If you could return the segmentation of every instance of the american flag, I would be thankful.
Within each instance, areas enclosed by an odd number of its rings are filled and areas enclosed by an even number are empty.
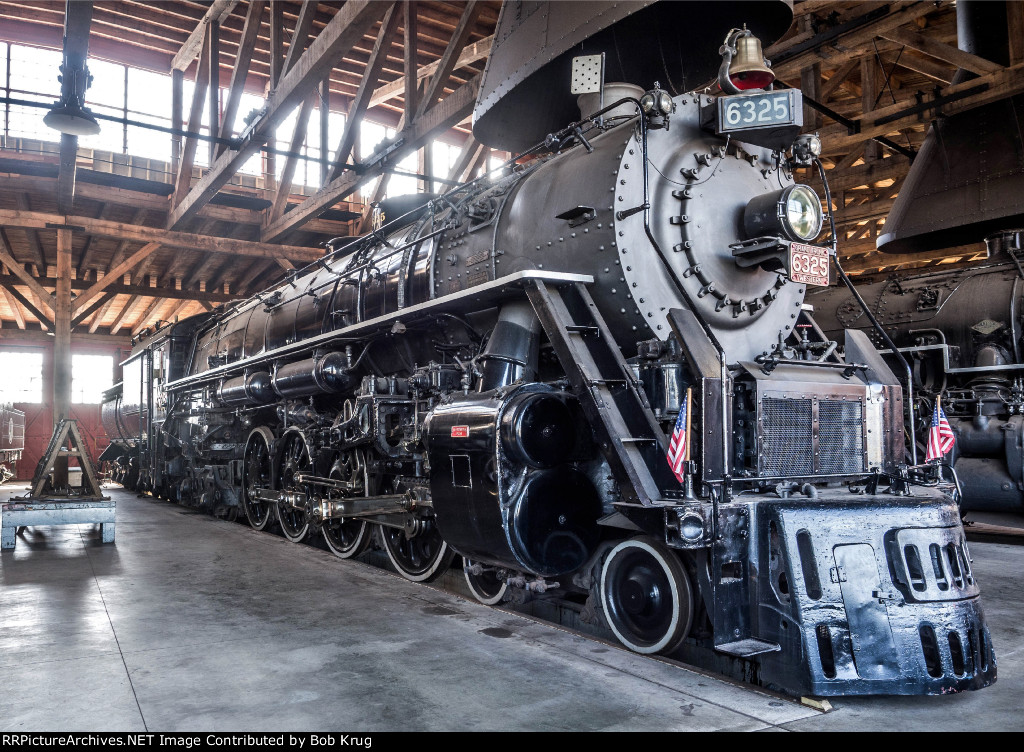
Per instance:
[[[685,462],[689,459],[688,430],[690,389],[689,388],[680,406],[677,419],[670,442],[667,455],[667,459],[674,474],[681,483],[685,480]]]
[[[955,436],[944,412],[941,407],[939,398],[935,404],[931,426],[928,436],[926,461],[940,459],[951,450],[955,443]]]

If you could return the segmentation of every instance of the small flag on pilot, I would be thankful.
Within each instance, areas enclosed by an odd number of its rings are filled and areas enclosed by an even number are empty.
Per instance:
[[[678,416],[669,445],[667,458],[674,475],[682,483],[685,477],[685,464],[689,459],[690,454],[689,447],[689,419],[691,390],[687,389],[686,394],[680,406]]]
[[[928,436],[926,462],[940,459],[951,450],[955,443],[955,436],[940,403],[940,399],[937,397],[933,413],[932,421]]]

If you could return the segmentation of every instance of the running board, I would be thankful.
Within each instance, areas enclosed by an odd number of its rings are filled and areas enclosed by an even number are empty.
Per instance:
[[[531,279],[525,285],[528,297],[596,435],[597,441],[620,483],[623,500],[647,507],[656,506],[665,496],[661,489],[678,490],[679,484],[671,472],[666,458],[667,444],[666,438],[652,411],[646,395],[636,382],[631,369],[623,357],[585,285],[581,283],[553,286],[540,279]]]

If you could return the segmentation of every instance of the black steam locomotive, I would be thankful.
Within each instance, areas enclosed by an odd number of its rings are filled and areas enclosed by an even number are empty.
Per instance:
[[[399,573],[414,582],[435,579],[459,554],[471,592],[486,605],[527,594],[559,593],[587,601],[625,646],[642,653],[670,653],[688,640],[751,662],[761,683],[799,694],[940,693],[987,686],[995,680],[995,662],[956,505],[936,488],[917,484],[903,457],[901,388],[863,332],[846,331],[844,360],[803,305],[807,282],[828,271],[806,246],[821,229],[820,201],[811,189],[792,183],[784,152],[800,128],[798,92],[730,89],[729,60],[748,35],[735,29],[727,37],[722,95],[626,88],[501,171],[453,190],[360,239],[338,241],[323,259],[248,300],[165,327],[135,347],[102,411],[126,484],[219,514],[243,515],[256,530],[276,525],[293,542],[319,533],[333,553],[347,559],[379,544]],[[485,80],[478,126],[496,111]],[[669,466],[669,446],[685,438],[688,449]],[[509,14],[507,6],[498,25],[532,22]],[[582,3],[567,3],[550,13],[579,13]]]
[[[857,286],[860,294],[912,368],[915,398],[915,439],[920,457],[924,457],[927,434],[937,401],[948,418],[957,440],[945,461],[955,471],[961,488],[963,510],[1024,512],[1024,342],[1022,310],[1024,303],[1024,277],[1019,256],[1024,250],[1024,230],[995,233],[987,238],[989,261],[953,270],[905,273]],[[867,322],[865,313],[845,289],[833,288],[810,296],[818,321],[827,334],[850,328],[863,328],[881,350],[887,349],[877,332]]]

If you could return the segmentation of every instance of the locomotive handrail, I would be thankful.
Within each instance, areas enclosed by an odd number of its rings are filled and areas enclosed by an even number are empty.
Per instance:
[[[165,386],[169,391],[215,379],[243,368],[289,356],[331,342],[356,339],[365,335],[365,330],[391,325],[396,319],[430,312],[436,308],[470,296],[486,296],[490,293],[526,280],[534,279],[556,284],[593,283],[595,279],[591,275],[535,270],[523,270],[471,288],[440,297],[356,323],[344,328],[328,332],[224,365],[170,382]]]

